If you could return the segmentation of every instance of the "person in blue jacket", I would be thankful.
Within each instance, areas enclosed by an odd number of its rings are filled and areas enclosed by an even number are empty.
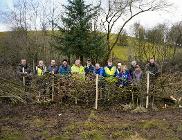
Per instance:
[[[103,76],[104,72],[104,70],[101,66],[100,68],[100,64],[96,63],[95,66],[95,68],[94,73],[100,75],[98,76]]]
[[[130,74],[128,70],[127,71],[127,67],[125,64],[123,67],[122,65],[120,72],[117,76],[118,80],[118,84],[120,87],[127,86],[128,86],[131,81],[131,79],[132,79]]]
[[[59,74],[65,76],[65,75],[69,75],[71,73],[71,69],[69,65],[68,64],[67,60],[65,58],[62,62],[62,64],[59,68]]]

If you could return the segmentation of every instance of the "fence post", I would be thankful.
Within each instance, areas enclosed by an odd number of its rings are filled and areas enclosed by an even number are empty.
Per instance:
[[[25,87],[25,76],[23,75],[23,84]],[[22,70],[23,74],[24,74],[25,72],[25,68],[23,66]]]
[[[98,84],[98,79],[99,75],[97,73],[96,76],[96,93],[95,106],[96,111],[98,108],[98,93],[99,95],[98,91],[99,93]]]
[[[149,104],[149,93],[150,79],[150,74],[151,73],[147,72],[147,90],[146,103],[146,108],[148,108]]]
[[[55,92],[54,87],[54,69],[52,72],[52,79],[53,77],[52,82],[52,102],[54,99],[54,90]]]

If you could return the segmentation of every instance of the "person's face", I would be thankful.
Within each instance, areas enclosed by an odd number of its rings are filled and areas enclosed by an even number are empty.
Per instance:
[[[136,62],[133,62],[132,65],[134,68],[136,66]]]
[[[91,61],[87,61],[87,65],[90,66],[91,65]]]
[[[63,65],[66,66],[67,66],[67,61],[63,61]]]
[[[140,68],[138,67],[134,70],[139,71],[140,71]]]
[[[123,71],[124,73],[127,69],[126,65],[125,67],[124,65],[122,69]]]
[[[43,61],[39,61],[39,66],[43,66],[44,65]]]
[[[112,62],[108,62],[108,66],[112,66]]]
[[[21,62],[22,65],[26,65],[26,60],[24,59],[22,59]]]
[[[150,63],[153,64],[154,64],[155,60],[154,59],[150,59]]]
[[[96,69],[99,69],[100,67],[99,63],[98,65],[97,63],[95,66]]]
[[[80,60],[76,60],[75,63],[76,66],[80,66]]]
[[[51,66],[55,66],[56,64],[55,60],[51,60]]]
[[[118,69],[121,69],[121,65],[118,65]]]

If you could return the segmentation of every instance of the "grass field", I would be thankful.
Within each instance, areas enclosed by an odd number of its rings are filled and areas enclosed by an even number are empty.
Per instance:
[[[114,55],[115,57],[124,61],[127,61],[128,59],[128,47],[116,46],[113,50]]]

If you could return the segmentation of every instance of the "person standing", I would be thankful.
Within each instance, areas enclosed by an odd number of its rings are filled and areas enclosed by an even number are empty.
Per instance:
[[[62,62],[62,64],[59,68],[59,74],[63,76],[69,75],[71,73],[71,69],[69,65],[68,64],[67,60],[65,58]]]
[[[87,60],[87,65],[85,67],[85,75],[92,74],[94,73],[94,69],[95,69],[93,65],[92,64],[90,59]]]
[[[59,69],[57,65],[56,66],[56,61],[55,60],[51,60],[51,63],[49,67],[48,68],[48,72],[52,74],[58,74]]]
[[[27,63],[26,59],[21,59],[21,61],[19,65],[17,66],[16,73],[18,77],[23,83],[24,85],[29,86],[30,86],[31,82],[32,72],[30,68],[27,64]]]
[[[137,63],[135,60],[131,62],[131,67],[130,65],[129,72],[130,73],[132,80],[134,77],[134,73]]]
[[[41,76],[45,74],[47,70],[46,66],[44,64],[43,60],[40,60],[37,66],[36,65],[35,73],[37,76]]]
[[[146,65],[145,71],[150,73],[151,74],[155,76],[158,76],[159,74],[159,68],[157,63],[156,63],[154,58],[152,58],[148,61],[150,62]]]
[[[108,62],[107,66],[104,67],[104,77],[116,77],[117,75],[117,70],[116,66],[113,65],[112,60],[108,60]]]
[[[140,84],[143,77],[143,73],[139,65],[136,65],[135,71],[133,73],[133,83],[136,85]]]
[[[120,63],[118,63],[117,66],[117,73],[119,73],[121,69],[122,64]]]
[[[103,76],[104,76],[106,81],[109,83],[113,83],[117,82],[117,77],[116,79],[117,74],[117,70],[116,66],[113,65],[112,60],[108,60],[107,66],[104,67],[104,71]]]
[[[79,78],[84,79],[85,77],[85,72],[84,68],[81,64],[81,61],[78,59],[77,59],[71,68],[71,74],[76,77]]]
[[[119,78],[118,83],[120,87],[127,86],[128,86],[131,81],[131,76],[128,70],[126,65],[124,65],[123,67],[122,65],[120,72],[117,76],[118,80]]]
[[[95,64],[95,69],[94,73],[97,74],[102,77],[104,72],[104,70],[101,66],[100,68],[100,64],[98,63]]]

